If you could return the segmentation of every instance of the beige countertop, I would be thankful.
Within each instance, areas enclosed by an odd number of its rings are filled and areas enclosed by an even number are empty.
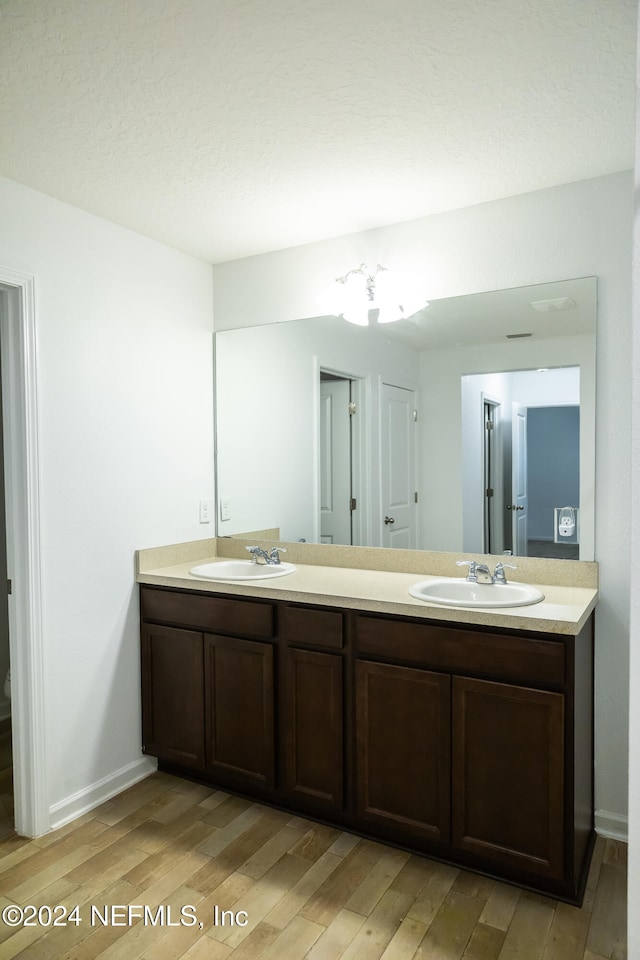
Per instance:
[[[213,581],[191,576],[188,570],[196,564],[223,561],[225,557],[213,554],[205,557],[201,548],[184,563],[185,550],[180,556],[181,562],[149,568],[149,563],[138,563],[137,581],[142,584],[156,585],[219,594],[293,601],[452,622],[466,623],[565,635],[577,635],[597,603],[598,593],[596,587],[535,583],[546,596],[543,601],[528,606],[504,608],[471,608],[446,606],[425,602],[411,597],[408,592],[409,587],[422,581],[438,579],[442,575],[296,563],[296,571],[289,575],[262,581]]]

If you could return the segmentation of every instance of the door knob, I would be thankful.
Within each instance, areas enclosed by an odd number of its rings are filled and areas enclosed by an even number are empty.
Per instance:
[[[389,525],[395,523],[395,518],[386,516],[384,520],[385,525]]]
[[[513,510],[520,511],[524,510],[524,506],[520,505],[510,504],[511,505],[507,505],[507,510]]]

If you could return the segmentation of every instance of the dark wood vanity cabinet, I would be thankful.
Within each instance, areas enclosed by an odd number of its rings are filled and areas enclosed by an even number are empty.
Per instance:
[[[448,843],[450,831],[450,679],[445,675],[403,666],[356,660],[356,735],[357,813],[366,821],[380,824],[409,836],[421,836],[433,841]]]
[[[343,614],[339,611],[286,604],[281,607],[280,731],[282,782],[284,792],[305,809],[320,814],[342,812],[344,805],[344,697]]]
[[[203,637],[200,633],[152,624],[143,624],[141,638],[142,693],[143,711],[143,741],[146,752],[162,760],[200,770],[204,769],[205,741],[202,719],[204,710],[203,657]]]
[[[564,871],[564,767],[565,763],[564,696],[559,693],[454,676],[452,685],[452,845],[458,849],[535,874],[561,879]]]
[[[577,903],[583,894],[593,840],[593,629],[592,618],[577,637],[533,633],[266,600],[141,586],[143,723],[144,751],[158,757],[162,767],[364,834]]]
[[[238,783],[272,789],[275,783],[274,672],[274,650],[271,644],[232,637],[205,634],[204,639],[204,679],[206,770]]]

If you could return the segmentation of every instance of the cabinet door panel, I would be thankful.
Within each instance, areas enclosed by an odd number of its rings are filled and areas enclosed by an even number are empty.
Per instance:
[[[270,644],[214,635],[205,635],[205,697],[207,752],[207,768],[229,774],[236,779],[273,786],[274,780],[273,648]]]
[[[296,795],[317,801],[324,807],[342,808],[343,794],[342,660],[341,656],[289,648],[286,652],[282,694],[284,783],[287,790]]]
[[[453,842],[456,847],[539,874],[558,878],[562,876],[564,863],[563,796],[564,695],[505,684],[454,677],[453,682],[453,750],[452,773],[453,810]]]
[[[143,734],[144,751],[161,759],[199,769],[204,768],[204,699],[203,636],[199,633],[161,626],[144,626],[142,632]]]
[[[359,814],[368,820],[374,820],[436,841],[447,841],[449,834],[450,712],[450,680],[448,676],[412,668],[356,661],[357,754],[357,802]]]

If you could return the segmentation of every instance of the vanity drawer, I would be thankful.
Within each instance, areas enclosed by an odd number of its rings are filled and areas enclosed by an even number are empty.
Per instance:
[[[290,605],[286,604],[282,609],[281,632],[284,639],[291,643],[334,649],[341,649],[343,645],[343,616],[342,612],[330,609],[322,609]]]
[[[275,635],[274,605],[267,602],[199,595],[183,591],[157,590],[141,587],[141,611],[143,620],[151,620],[218,634],[237,634],[247,638],[270,639]]]
[[[356,645],[358,654],[366,654],[380,658],[398,660],[430,669],[453,673],[469,674],[513,681],[527,685],[536,684],[563,687],[565,679],[565,649],[562,640],[535,638],[514,635],[466,630],[462,628],[360,615],[356,621]]]

